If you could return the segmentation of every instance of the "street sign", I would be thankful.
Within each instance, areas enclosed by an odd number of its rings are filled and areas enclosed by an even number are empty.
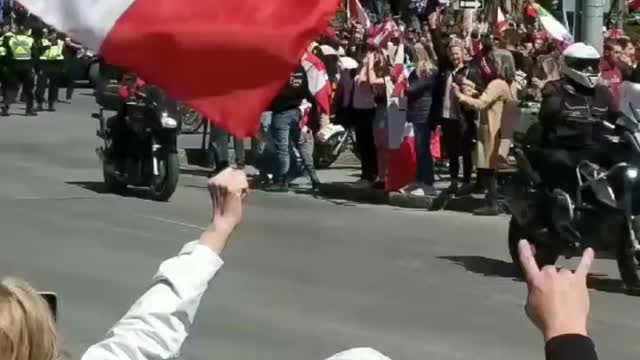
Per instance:
[[[483,0],[458,0],[454,2],[454,9],[458,10],[459,9],[482,9],[483,7]]]

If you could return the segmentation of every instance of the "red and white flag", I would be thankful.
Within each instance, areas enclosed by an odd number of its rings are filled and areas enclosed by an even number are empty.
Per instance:
[[[509,26],[509,22],[504,15],[502,11],[500,6],[498,6],[497,9],[497,16],[496,27],[498,32],[502,32],[506,30]]]
[[[21,0],[22,4],[48,24],[67,34],[92,50],[99,52],[109,63],[129,69],[149,82],[159,86],[177,99],[185,102],[211,119],[215,123],[237,136],[250,136],[257,131],[261,114],[284,86],[289,75],[298,64],[311,40],[325,30],[339,8],[340,0],[93,0]]]
[[[316,56],[308,52],[307,52],[302,59],[302,65],[307,75],[309,90],[314,97],[321,113],[326,114],[330,114],[331,92],[332,91],[326,67],[322,61]]]
[[[369,43],[377,47],[381,47],[386,48],[386,44],[394,37],[400,36],[400,30],[396,24],[392,19],[386,19],[382,24],[372,27],[370,31],[370,36]]]
[[[355,20],[362,25],[365,30],[371,28],[372,24],[367,14],[364,9],[359,0],[349,0],[349,7],[350,17]]]

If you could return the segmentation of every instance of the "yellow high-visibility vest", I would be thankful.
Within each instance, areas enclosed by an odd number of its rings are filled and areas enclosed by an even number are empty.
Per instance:
[[[25,35],[17,35],[12,38],[9,42],[10,48],[13,54],[14,59],[22,61],[32,59],[32,47],[35,40],[29,36]]]
[[[13,33],[9,32],[0,37],[0,57],[4,57],[7,56],[7,52],[6,48],[1,44],[4,44],[5,38],[10,38],[15,36]]]
[[[50,46],[50,48],[48,49],[41,55],[40,60],[44,60],[55,61],[64,60],[63,51],[64,46],[64,42],[60,40],[53,44],[47,40],[43,40],[43,46]]]

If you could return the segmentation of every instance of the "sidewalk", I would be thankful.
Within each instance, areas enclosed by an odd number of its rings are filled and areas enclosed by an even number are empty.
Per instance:
[[[360,187],[356,185],[360,175],[360,170],[358,162],[353,155],[346,153],[330,168],[323,170],[316,170],[322,183],[320,186],[318,195],[326,198],[346,200],[359,203],[366,203],[380,205],[388,205],[403,208],[430,210],[434,201],[438,197],[432,196],[417,196],[395,192],[387,194],[382,190]],[[466,197],[450,199],[444,210],[463,212],[470,212],[484,205],[483,195],[472,195]],[[311,192],[311,185],[307,177],[299,177],[292,182],[293,192]],[[206,174],[207,170],[198,166],[188,165],[185,156],[181,160],[183,173],[190,174]],[[440,191],[446,189],[450,184],[448,174],[436,173],[436,189]],[[253,167],[248,165],[245,170],[251,177],[259,172]]]
[[[429,210],[437,196],[417,196],[395,192],[387,194],[382,190],[358,187],[355,183],[359,178],[359,168],[356,166],[338,166],[331,169],[317,171],[322,182],[320,189],[320,195],[325,197],[342,199],[357,202],[376,204],[384,204],[402,208],[421,209]],[[484,204],[482,195],[472,195],[467,197],[451,199],[446,205],[445,210],[465,212],[470,212],[483,206]],[[435,185],[439,191],[446,189],[450,184],[448,177],[443,174],[439,174],[440,176]]]

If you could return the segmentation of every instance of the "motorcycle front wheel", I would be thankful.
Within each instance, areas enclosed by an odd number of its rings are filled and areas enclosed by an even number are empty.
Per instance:
[[[203,117],[199,113],[185,105],[182,105],[180,111],[182,117],[181,124],[181,133],[194,133],[200,129],[203,125]]]
[[[618,248],[616,252],[616,259],[621,278],[627,290],[637,295],[640,294],[640,277],[638,273],[639,260],[637,255],[633,250],[633,246],[629,232],[629,230],[624,229],[620,237],[622,240],[618,242]],[[639,226],[633,226],[633,231],[635,231],[636,236],[640,236]],[[634,222],[639,222],[640,219],[635,219]]]
[[[520,224],[516,218],[512,216],[509,224],[508,235],[508,246],[510,255],[515,268],[516,274],[520,276],[523,274],[522,267],[519,256],[518,245],[521,240],[526,240],[535,248],[535,258],[536,262],[540,268],[550,265],[554,265],[559,257],[559,253],[557,250],[547,246],[542,246],[532,241],[525,230]]]
[[[151,196],[155,201],[168,201],[175,191],[177,187],[180,170],[178,154],[172,153],[164,155],[164,158],[159,159],[159,166],[163,167],[164,176],[158,179],[154,179],[150,188]]]
[[[117,179],[115,175],[110,171],[106,162],[103,162],[103,177],[106,190],[111,193],[118,194],[123,194],[127,188],[127,184]]]

